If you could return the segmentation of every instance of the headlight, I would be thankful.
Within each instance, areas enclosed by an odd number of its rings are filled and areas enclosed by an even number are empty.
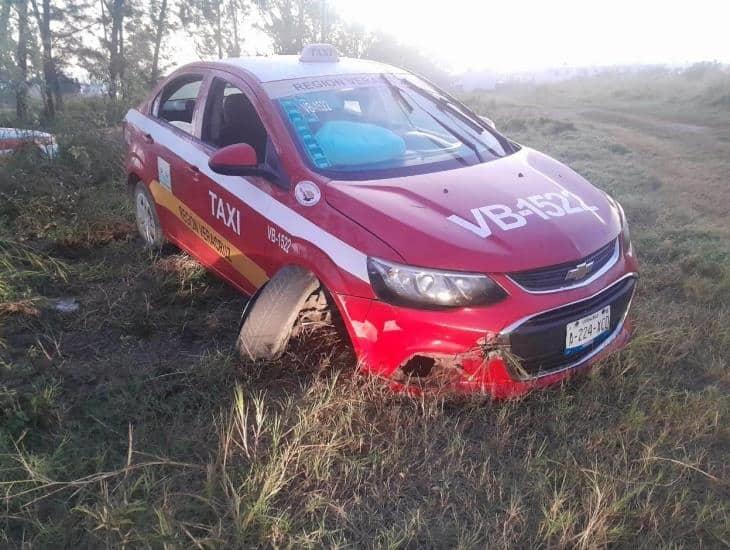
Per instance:
[[[368,271],[371,283],[377,295],[385,301],[399,305],[426,308],[441,308],[483,305],[493,303],[500,300],[506,296],[505,291],[487,276],[478,274],[451,272],[407,266],[368,257]]]
[[[621,221],[622,227],[621,231],[622,243],[623,249],[626,254],[632,255],[633,251],[629,227],[623,207],[617,202],[616,203],[620,212]]]

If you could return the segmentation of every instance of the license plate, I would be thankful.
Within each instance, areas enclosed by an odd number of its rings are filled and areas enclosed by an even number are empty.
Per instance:
[[[610,306],[605,306],[603,309],[566,325],[565,355],[569,355],[584,348],[608,331],[610,326]]]

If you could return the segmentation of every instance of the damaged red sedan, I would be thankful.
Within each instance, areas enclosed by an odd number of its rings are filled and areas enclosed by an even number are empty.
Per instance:
[[[0,157],[25,149],[32,149],[49,158],[54,158],[58,152],[58,145],[53,135],[40,131],[15,128],[0,128]]]
[[[328,306],[340,316],[362,368],[404,389],[429,387],[509,397],[562,380],[624,345],[631,334],[627,318],[637,279],[637,265],[624,212],[614,199],[556,160],[504,137],[489,121],[423,79],[398,68],[364,60],[340,58],[330,45],[311,45],[298,56],[251,57],[190,64],[177,70],[125,119],[128,183],[133,193],[139,230],[149,247],[171,241],[251,298],[245,310],[237,345],[243,356],[255,359],[275,358],[283,352],[302,310]]]

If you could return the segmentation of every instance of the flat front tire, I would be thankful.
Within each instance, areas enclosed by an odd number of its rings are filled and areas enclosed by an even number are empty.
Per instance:
[[[296,266],[288,266],[281,269],[262,289],[247,308],[236,346],[239,353],[244,359],[257,360],[269,360],[278,358],[285,350],[300,312],[312,295],[320,286],[318,279],[311,272]]]
[[[137,229],[147,248],[161,248],[165,242],[164,235],[157,213],[154,200],[143,182],[137,182],[134,191],[134,198]]]

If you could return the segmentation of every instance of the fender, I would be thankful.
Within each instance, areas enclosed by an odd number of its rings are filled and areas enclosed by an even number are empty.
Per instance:
[[[142,157],[138,155],[136,151],[130,153],[128,161],[128,171],[131,174],[135,174],[138,179],[141,180],[144,178],[140,175],[143,174],[145,169],[144,164]]]

